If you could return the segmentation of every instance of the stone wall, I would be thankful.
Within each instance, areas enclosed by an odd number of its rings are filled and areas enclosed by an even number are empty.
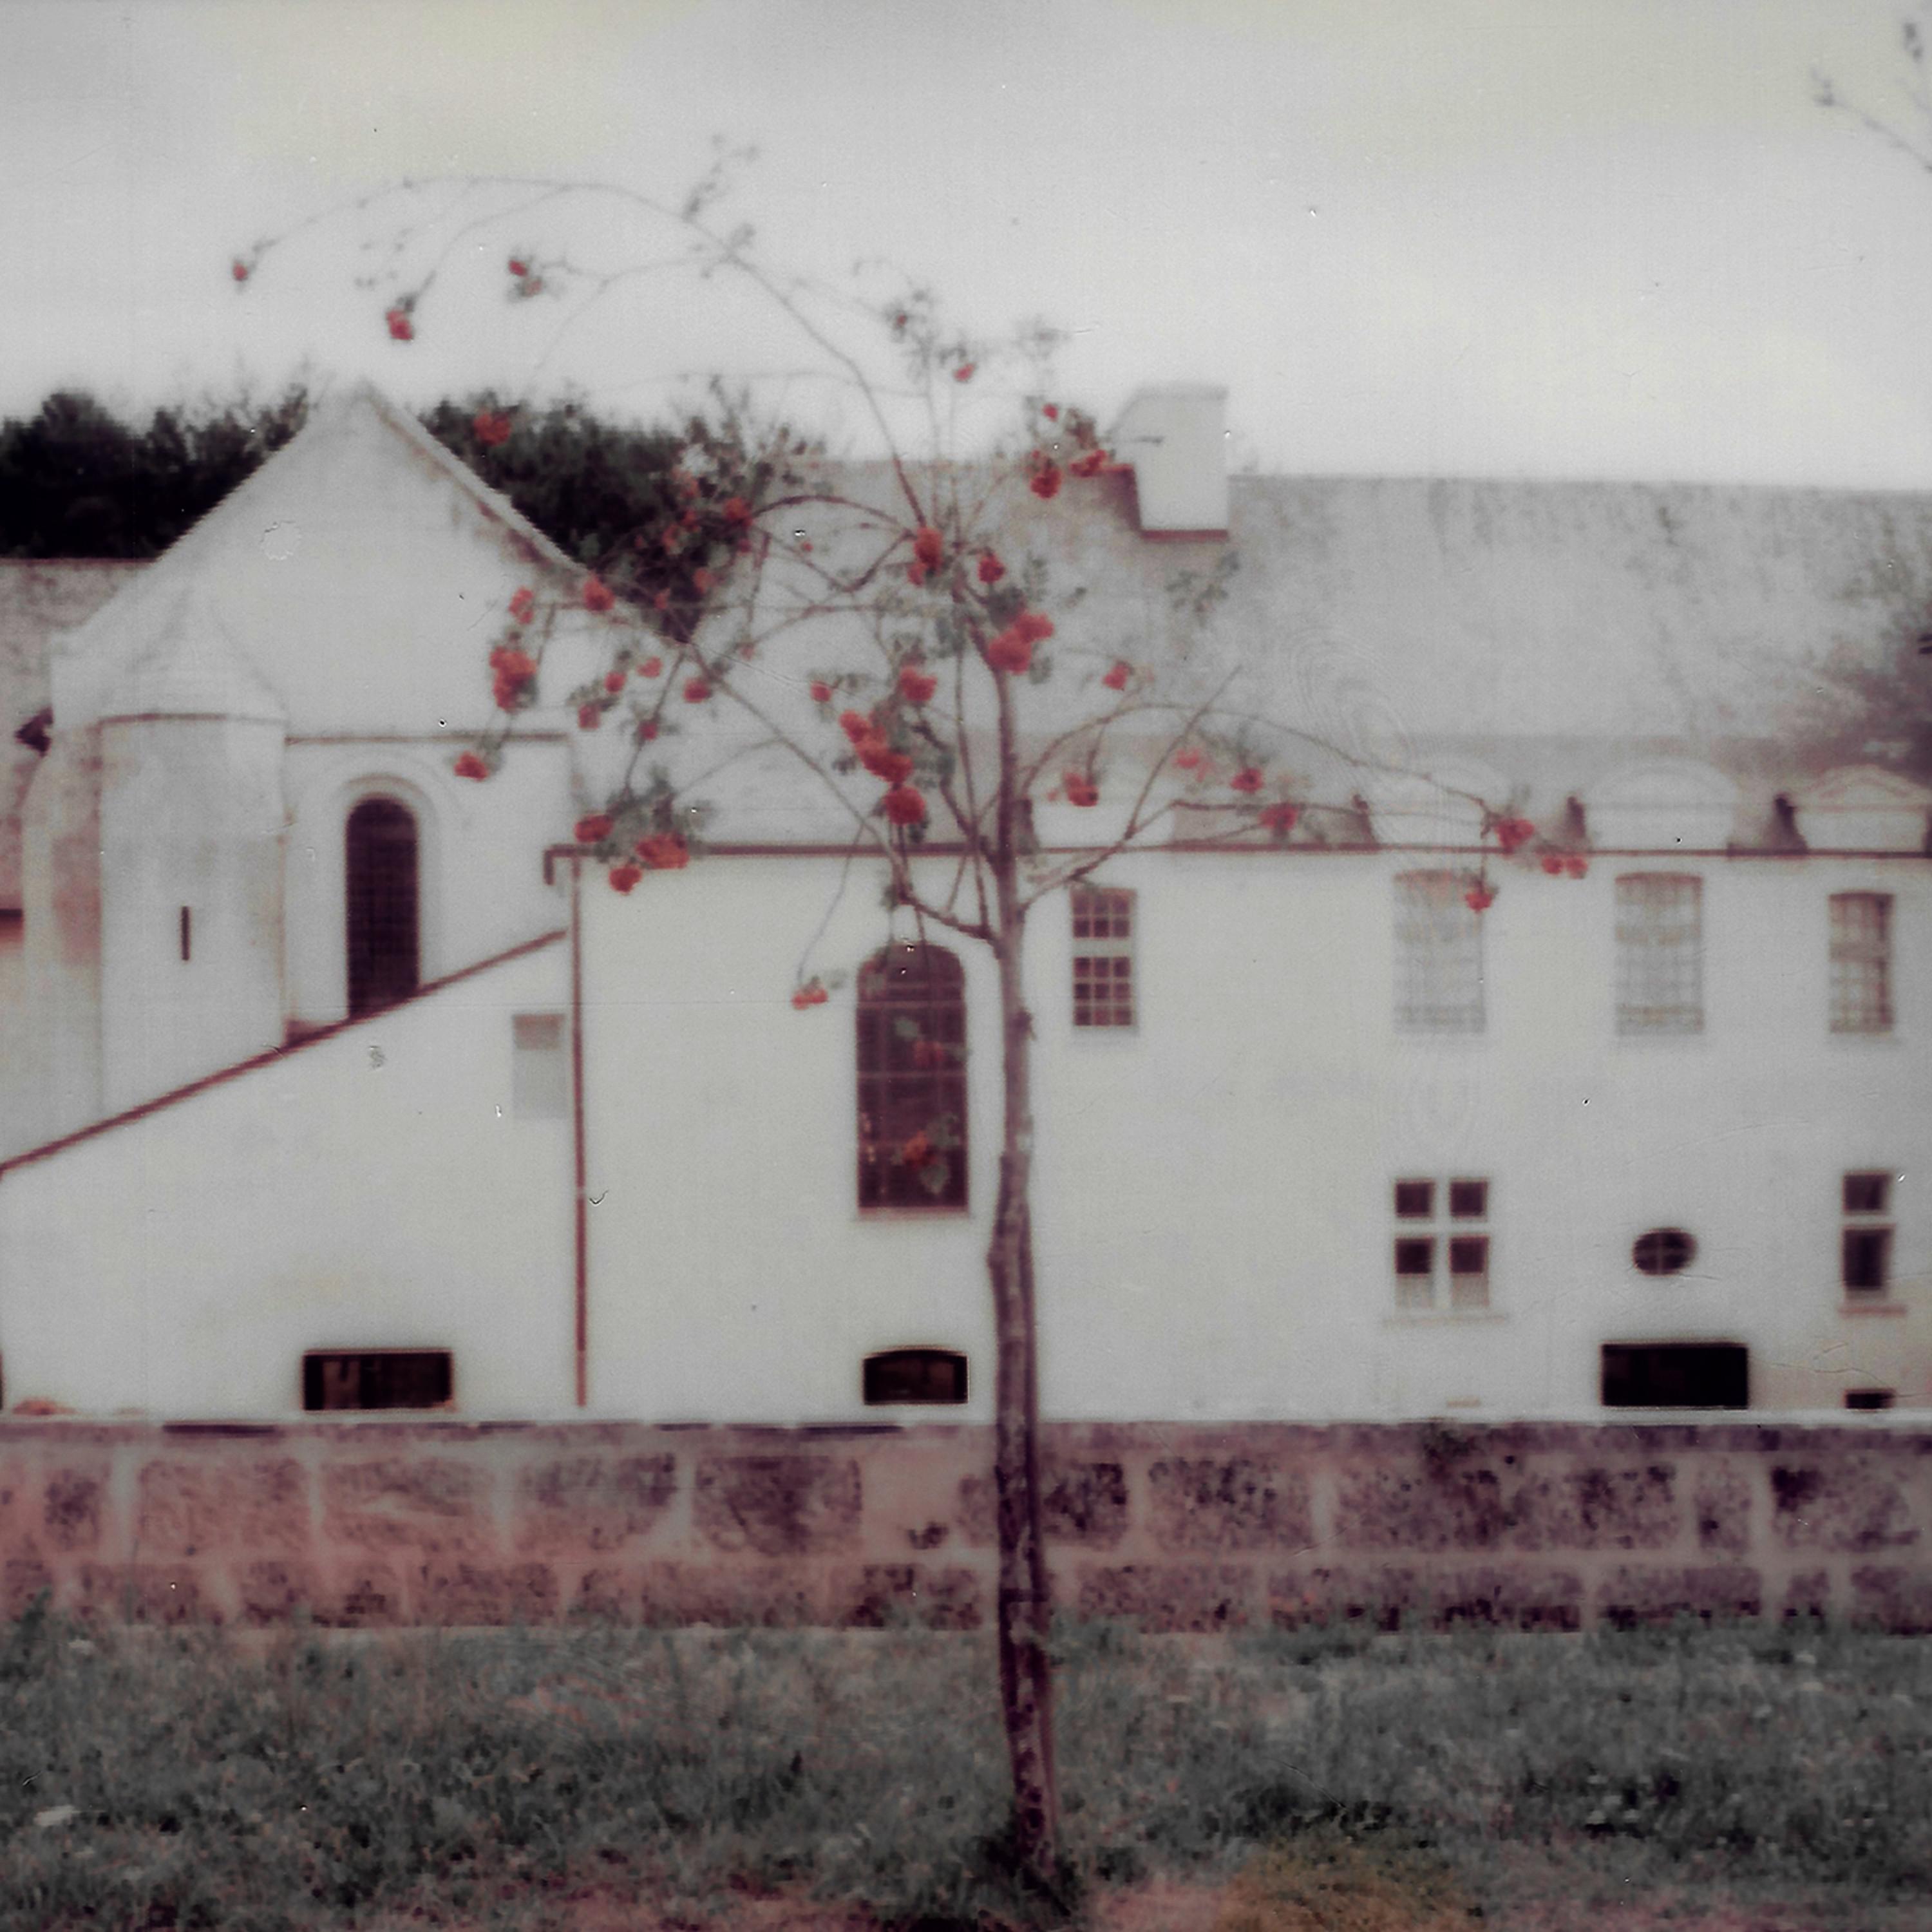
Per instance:
[[[877,1624],[902,1616],[965,1629],[990,1616],[994,1561],[989,1432],[978,1426],[803,1429],[362,1420],[273,1424],[176,1424],[0,1418],[0,1608],[14,1616],[43,1591],[78,1615],[271,1624],[304,1612],[325,1625],[496,1624],[584,1616],[663,1622]],[[1816,1614],[1905,1631],[1932,1632],[1932,1430],[1876,1420],[1868,1424],[1048,1425],[1047,1518],[1060,1603],[1083,1616],[1132,1617],[1150,1630],[1202,1630],[1350,1618],[1574,1630],[1595,1622]]]

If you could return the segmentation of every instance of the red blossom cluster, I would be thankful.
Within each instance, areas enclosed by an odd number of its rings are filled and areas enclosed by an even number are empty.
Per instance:
[[[658,721],[652,717],[640,719],[637,728],[636,737],[640,743],[648,742],[657,738],[659,728]]]
[[[410,312],[406,306],[399,304],[391,308],[386,313],[385,320],[389,335],[396,340],[406,342],[413,339],[415,332]]]
[[[1555,851],[1544,853],[1541,860],[1542,870],[1551,877],[1566,876],[1580,880],[1587,874],[1588,859],[1580,853],[1564,854]]]
[[[614,594],[598,576],[593,574],[586,579],[581,592],[582,604],[586,609],[595,614],[604,614],[612,609],[615,601]]]
[[[1259,814],[1259,822],[1262,826],[1279,836],[1285,837],[1292,832],[1298,821],[1300,807],[1296,804],[1287,802],[1277,802],[1264,807]]]
[[[926,706],[936,693],[938,681],[935,676],[912,664],[902,668],[898,679],[898,689],[907,701],[916,706]]]
[[[1030,668],[1034,645],[1054,634],[1053,621],[1039,613],[1023,610],[1006,628],[995,635],[986,646],[986,662],[995,670],[1022,675]]]
[[[509,415],[502,412],[484,411],[478,413],[472,420],[472,430],[478,442],[486,447],[499,447],[509,439],[513,428]]]
[[[1071,462],[1068,466],[1070,473],[1078,478],[1090,478],[1100,474],[1109,462],[1108,453],[1098,447],[1086,452]]]
[[[997,554],[989,549],[982,552],[977,562],[976,574],[980,583],[990,586],[1000,581],[1006,574],[1006,568]]]
[[[579,844],[593,845],[601,842],[610,836],[614,826],[614,820],[610,814],[601,812],[589,814],[579,820],[574,828],[574,835]]]
[[[628,894],[643,877],[643,869],[635,864],[626,862],[612,868],[608,874],[609,884],[619,893]]]
[[[1097,804],[1100,795],[1097,786],[1090,773],[1075,770],[1068,770],[1063,774],[1063,791],[1068,802],[1076,807],[1090,807]]]
[[[963,362],[955,370],[953,380],[962,384],[970,382],[976,373],[976,364],[970,362]]]
[[[1238,793],[1251,794],[1259,791],[1264,782],[1262,772],[1258,768],[1248,765],[1238,770],[1228,781],[1230,789]]]
[[[742,528],[750,523],[753,514],[751,504],[744,496],[735,495],[727,499],[721,507],[721,517],[728,526],[735,529]]]
[[[622,668],[616,668],[607,673],[603,681],[605,691],[614,694],[621,691],[625,686],[627,674]]]
[[[579,730],[588,731],[597,729],[601,724],[603,714],[602,706],[596,703],[591,702],[580,705],[577,716]]]
[[[1036,459],[1029,486],[1034,494],[1042,500],[1049,500],[1058,494],[1063,482],[1063,472],[1058,466],[1042,452],[1036,452]]]
[[[808,692],[813,703],[822,705],[830,702],[833,694],[832,686],[824,680],[813,680],[808,687]]]
[[[234,280],[238,284],[246,282],[251,272],[250,264],[240,258],[237,258],[232,262],[231,272]]]
[[[1511,855],[1534,837],[1535,828],[1532,820],[1520,817],[1504,817],[1497,820],[1492,828],[1504,856]]]
[[[638,676],[645,679],[654,679],[661,674],[663,667],[661,658],[654,655],[643,661],[638,667]]]
[[[899,1148],[897,1156],[899,1164],[911,1168],[920,1168],[928,1165],[939,1156],[928,1133],[922,1129],[913,1135]]]
[[[804,1010],[826,1003],[830,994],[821,982],[815,977],[796,988],[791,997],[791,1004],[794,1010]]]
[[[1124,691],[1132,674],[1131,667],[1124,662],[1116,662],[1100,680],[1105,687],[1117,692]]]
[[[519,624],[528,624],[534,616],[535,601],[533,591],[529,586],[521,586],[514,594],[509,602],[508,608],[511,617]]]
[[[682,698],[686,703],[696,704],[708,701],[712,693],[712,688],[708,679],[702,676],[696,676],[688,680],[682,688]]]
[[[1480,914],[1490,908],[1495,902],[1495,892],[1486,884],[1479,883],[1465,894],[1465,902],[1473,913]]]
[[[1199,770],[1203,764],[1204,754],[1198,747],[1189,746],[1178,749],[1173,755],[1173,763],[1179,769],[1192,772]]]
[[[928,575],[938,572],[942,567],[944,554],[943,535],[938,530],[931,526],[922,526],[916,530],[913,542],[914,560],[908,568],[908,578],[916,587],[924,584]]]
[[[916,788],[902,784],[889,789],[880,802],[890,824],[904,829],[924,824],[928,812],[923,795]]]
[[[860,762],[867,771],[890,787],[902,786],[911,775],[914,762],[910,756],[891,746],[883,737],[869,736],[856,747]]]
[[[537,664],[528,652],[514,645],[499,645],[490,653],[489,661],[493,675],[493,697],[498,708],[506,710],[514,709],[524,701],[537,676]]]
[[[472,751],[465,751],[454,762],[453,769],[454,775],[463,778],[480,782],[487,779],[490,775],[490,766],[479,754]]]
[[[645,868],[651,870],[673,870],[686,868],[689,861],[688,847],[682,836],[674,832],[647,834],[638,840],[634,849],[638,858]]]

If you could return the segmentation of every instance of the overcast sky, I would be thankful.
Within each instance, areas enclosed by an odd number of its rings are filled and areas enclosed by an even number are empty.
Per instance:
[[[51,0],[0,2],[0,410],[18,413],[62,384],[137,406],[248,378],[272,386],[304,359],[328,378],[368,374],[413,404],[475,384],[573,380],[608,406],[648,412],[680,370],[784,367],[789,348],[751,312],[648,280],[550,349],[560,307],[503,302],[503,232],[481,235],[424,302],[415,343],[388,340],[379,292],[355,286],[380,219],[322,222],[272,256],[244,292],[228,275],[237,250],[401,176],[508,172],[599,178],[674,195],[699,172],[715,135],[759,146],[741,207],[788,266],[838,278],[865,256],[932,280],[969,326],[991,332],[1038,315],[1070,332],[1060,386],[1106,416],[1141,382],[1188,378],[1226,383],[1238,453],[1266,468],[1305,472],[1671,477],[1932,488],[1932,176],[1810,99],[1814,67],[1874,110],[1905,116],[1895,7],[1878,0]],[[581,256],[612,268],[662,243],[602,211],[569,230]]]

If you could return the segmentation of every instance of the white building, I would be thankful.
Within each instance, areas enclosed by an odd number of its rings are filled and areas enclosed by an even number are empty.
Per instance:
[[[1114,661],[1181,650],[1173,582],[1239,556],[1197,650],[1239,670],[1246,701],[1376,766],[1308,751],[1312,810],[1286,840],[1184,838],[1110,863],[1090,896],[1043,905],[1033,926],[1043,1407],[1053,1417],[1130,1420],[1577,1413],[1612,1405],[1932,1405],[1932,886],[1928,791],[1804,722],[1825,657],[1881,670],[1932,610],[1932,499],[1760,489],[1223,476],[1215,392],[1144,398],[1120,428],[1137,477],[1097,479],[1014,513],[1010,550],[1036,550],[1072,603],[1055,644],[1070,691]],[[620,897],[557,853],[610,748],[558,711],[530,713],[488,784],[451,774],[490,707],[484,652],[518,587],[574,605],[582,573],[406,418],[366,391],[334,406],[154,566],[0,566],[0,675],[16,724],[52,706],[45,753],[16,746],[14,816],[0,828],[0,1366],[6,1403],[224,1417],[448,1397],[464,1414],[813,1423],[990,1414],[990,1324],[983,1274],[998,1096],[988,963],[962,944],[916,1010],[926,1033],[963,1030],[964,1069],[932,1072],[967,1130],[958,1185],[914,1202],[859,1141],[893,1074],[854,1044],[861,964],[904,938],[796,790],[756,778],[715,826],[712,855]],[[1514,860],[1485,840],[1476,798],[1510,805],[1539,834]],[[568,663],[596,664],[612,622],[578,610],[554,646]],[[1042,802],[1041,841],[1076,844],[1103,814]],[[794,1010],[795,967],[854,975],[827,1006]],[[1484,867],[1496,902],[1478,915],[1464,896]]]

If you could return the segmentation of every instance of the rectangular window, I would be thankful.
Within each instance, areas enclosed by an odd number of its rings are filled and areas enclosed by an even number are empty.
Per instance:
[[[560,1013],[518,1014],[512,1016],[512,1108],[518,1120],[565,1118],[568,1111],[568,1076],[565,1052],[564,1016]]]
[[[1679,874],[1629,874],[1616,880],[1617,1031],[1625,1035],[1680,1034],[1702,1030],[1701,880]]]
[[[1891,987],[1891,897],[1888,895],[1859,892],[1834,895],[1830,900],[1831,1031],[1848,1034],[1889,1033],[1893,1025]]]
[[[1404,1311],[1484,1310],[1490,1306],[1490,1238],[1487,1227],[1489,1181],[1456,1177],[1441,1183],[1432,1178],[1400,1178],[1394,1184],[1394,1270],[1396,1306]]]
[[[868,1406],[904,1404],[942,1406],[963,1404],[968,1400],[968,1358],[956,1351],[933,1348],[914,1348],[887,1351],[866,1358],[862,1370],[862,1400]]]
[[[1480,1034],[1485,1025],[1480,916],[1468,902],[1468,884],[1462,874],[1448,871],[1405,874],[1396,878],[1396,1025],[1402,1032]]]
[[[453,1355],[449,1350],[387,1348],[364,1351],[310,1351],[303,1358],[303,1408],[308,1412],[435,1408],[450,1403],[453,1391]]]
[[[1076,1028],[1132,1028],[1136,1024],[1133,948],[1133,894],[1120,890],[1076,884],[1070,893],[1072,922],[1073,1023]]]
[[[1658,1344],[1605,1344],[1601,1349],[1600,1399],[1604,1406],[1638,1408],[1745,1408],[1749,1406],[1748,1354],[1744,1346],[1728,1343],[1661,1343]]]
[[[1890,1220],[1892,1177],[1888,1172],[1868,1171],[1844,1174],[1842,1182],[1841,1279],[1847,1300],[1868,1302],[1883,1298],[1888,1290],[1893,1227]]]

